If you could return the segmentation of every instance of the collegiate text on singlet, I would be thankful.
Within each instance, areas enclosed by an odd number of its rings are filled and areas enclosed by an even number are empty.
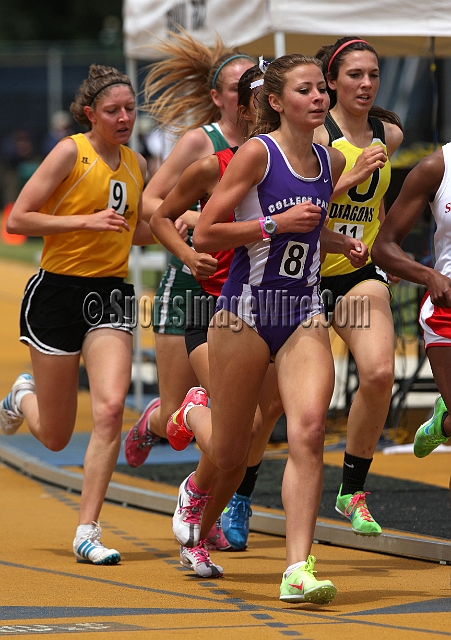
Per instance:
[[[230,278],[244,284],[279,289],[311,287],[319,282],[320,252],[319,236],[326,216],[331,194],[333,190],[329,154],[326,148],[317,144],[313,144],[313,150],[318,159],[320,168],[318,176],[311,178],[304,178],[294,171],[280,147],[270,135],[264,134],[256,137],[267,147],[268,161],[264,176],[259,184],[253,187],[235,210],[235,220],[240,221],[255,219],[283,212],[297,204],[307,201],[321,207],[321,222],[309,233],[289,233],[277,234],[268,242],[261,240],[236,248],[230,271]]]
[[[371,249],[380,226],[379,215],[380,203],[389,186],[391,174],[391,166],[388,159],[382,169],[377,169],[365,182],[350,189],[333,200],[330,204],[328,213],[329,217],[327,224],[328,228],[335,232],[359,239]],[[346,158],[344,173],[351,170],[363,149],[353,146],[344,136],[329,113],[326,118],[326,127],[332,135],[331,146],[340,150]],[[335,276],[350,273],[356,270],[345,256],[341,254],[328,254],[321,267],[322,276]],[[373,124],[373,138],[370,146],[381,145],[387,153],[383,132],[383,123],[371,117]],[[376,133],[376,128],[380,133],[379,137]]]
[[[100,158],[84,134],[76,134],[70,137],[75,141],[78,151],[76,162],[70,174],[58,187],[42,208],[41,213],[57,216],[84,215],[88,216],[111,207],[126,218],[131,230],[123,232],[79,230],[46,236],[40,265],[44,270],[59,274],[89,277],[105,277],[109,276],[126,277],[128,273],[128,259],[134,232],[137,223],[139,199],[143,188],[143,180],[136,154],[126,146],[121,145],[119,167],[115,172]]]

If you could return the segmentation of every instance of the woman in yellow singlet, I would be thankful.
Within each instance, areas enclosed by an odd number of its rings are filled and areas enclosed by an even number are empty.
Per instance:
[[[349,411],[343,469],[343,481],[336,500],[336,510],[351,521],[354,532],[361,535],[378,536],[382,529],[368,511],[364,486],[371,462],[382,432],[389,408],[394,377],[394,333],[390,302],[389,280],[386,274],[372,263],[370,258],[365,266],[357,269],[339,254],[327,254],[321,269],[321,288],[325,306],[334,329],[347,345],[356,362],[359,378],[359,385]],[[396,114],[374,106],[379,84],[379,66],[377,53],[370,44],[358,37],[340,38],[334,45],[322,47],[316,56],[322,61],[332,105],[324,125],[316,129],[314,141],[340,149],[346,158],[346,167],[334,190],[328,213],[328,228],[336,232],[360,239],[370,250],[385,215],[383,198],[390,181],[390,158],[403,140],[402,126]]]

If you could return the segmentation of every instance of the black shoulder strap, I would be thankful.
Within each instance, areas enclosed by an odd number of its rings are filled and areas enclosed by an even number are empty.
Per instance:
[[[370,116],[369,119],[372,126],[373,132],[373,137],[380,139],[385,145],[385,132],[383,122],[377,118],[373,117]]]
[[[329,135],[329,145],[327,146],[332,146],[332,142],[335,140],[344,137],[340,129],[337,124],[328,112],[325,119],[324,125]]]

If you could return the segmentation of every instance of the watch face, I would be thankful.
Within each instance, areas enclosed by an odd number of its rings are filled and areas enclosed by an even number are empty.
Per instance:
[[[273,234],[276,229],[276,223],[271,219],[266,219],[264,225],[265,231],[269,234]]]

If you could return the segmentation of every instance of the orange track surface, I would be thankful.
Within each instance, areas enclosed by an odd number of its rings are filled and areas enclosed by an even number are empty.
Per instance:
[[[201,580],[179,565],[178,548],[171,533],[171,517],[107,503],[102,512],[103,541],[109,546],[120,550],[124,560],[116,567],[99,567],[75,563],[71,547],[77,521],[78,495],[27,477],[0,462],[0,499],[2,551],[0,555],[0,636],[19,635],[24,637],[55,634],[60,637],[164,639],[168,638],[233,640],[244,637],[261,640],[289,637],[318,640],[343,639],[413,640],[451,637],[450,567],[427,562],[323,545],[314,545],[313,552],[317,559],[318,578],[330,578],[338,588],[338,595],[332,604],[325,606],[283,604],[278,599],[278,587],[285,564],[284,539],[251,532],[248,551],[231,553],[214,552],[213,559],[224,567],[226,577],[220,580]],[[18,317],[20,300],[25,282],[34,269],[17,263],[1,261],[0,398],[7,393],[16,375],[29,368],[28,349],[18,343]],[[376,473],[448,486],[451,456],[445,452],[419,462],[409,455],[376,456],[372,469]],[[89,398],[87,392],[81,392],[77,430],[90,430]],[[341,453],[327,453],[325,458],[328,464],[341,464]],[[124,433],[137,417],[132,411],[127,411],[124,422]],[[14,436],[7,443],[14,446]]]

